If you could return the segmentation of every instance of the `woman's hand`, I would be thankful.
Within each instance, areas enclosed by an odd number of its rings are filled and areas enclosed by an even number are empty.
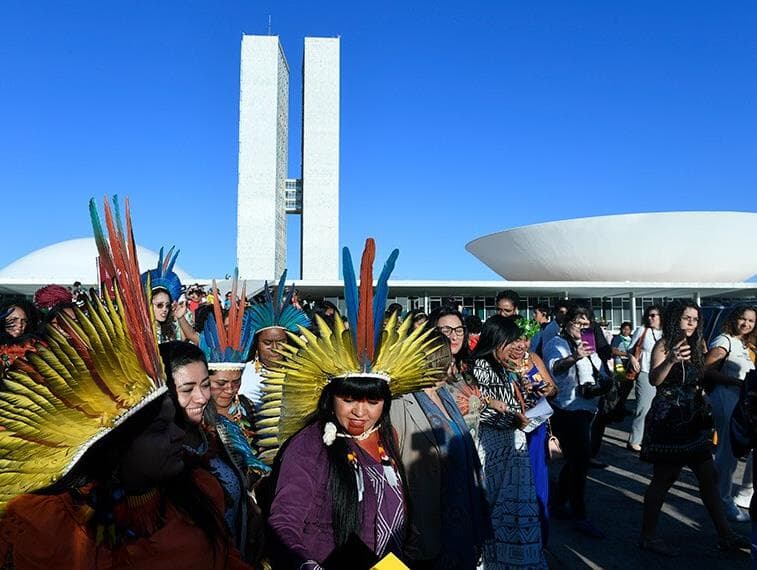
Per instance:
[[[687,361],[691,359],[691,348],[688,344],[685,338],[677,342],[668,353],[667,357],[669,361],[676,364],[682,362]]]
[[[488,407],[501,414],[505,414],[509,411],[509,407],[504,402],[493,399],[488,400]]]
[[[635,373],[639,373],[641,368],[639,360],[633,354],[629,354],[629,361],[632,369]]]
[[[525,415],[525,414],[519,412],[515,414],[517,427],[518,429],[522,429],[526,427],[530,422],[530,421]]]
[[[576,351],[576,356],[579,360],[583,358],[591,355],[593,351],[591,349],[589,344],[579,340]]]
[[[178,321],[179,320],[186,315],[187,309],[186,301],[180,300],[172,304],[172,314],[174,318]]]

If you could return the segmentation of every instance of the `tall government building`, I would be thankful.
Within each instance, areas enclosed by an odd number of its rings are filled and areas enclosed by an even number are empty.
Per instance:
[[[310,281],[331,281],[339,278],[339,172],[340,38],[305,38],[302,77],[302,157],[300,178],[288,178],[289,82],[290,70],[278,36],[243,35],[241,51],[237,244],[237,261],[241,277],[245,279],[276,279],[287,266],[287,214],[301,214],[301,278]]]

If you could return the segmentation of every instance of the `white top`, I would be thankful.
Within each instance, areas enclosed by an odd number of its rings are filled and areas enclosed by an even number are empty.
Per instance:
[[[597,369],[601,369],[601,360],[595,352],[591,356],[591,361],[587,358],[582,358],[560,375],[555,374],[553,366],[556,362],[572,355],[573,352],[567,340],[559,336],[555,336],[546,345],[544,351],[544,360],[547,364],[550,373],[558,389],[558,393],[553,400],[553,405],[558,408],[571,411],[583,410],[593,412],[597,412],[598,398],[586,399],[576,393],[576,389],[579,384],[594,384],[592,361]]]
[[[641,346],[640,363],[640,372],[649,373],[651,364],[651,354],[655,344],[662,336],[662,331],[658,329],[654,329],[650,327],[640,326],[634,331],[628,351],[629,355],[634,353],[637,342],[646,328],[647,332],[644,338]]]
[[[257,410],[262,404],[262,399],[263,395],[262,388],[263,377],[261,373],[262,367],[260,372],[256,371],[257,365],[257,359],[247,363],[243,372],[241,385],[239,393],[247,398],[254,404]]]
[[[755,364],[751,360],[748,349],[740,338],[723,333],[716,337],[710,344],[710,350],[717,348],[723,348],[727,353],[726,359],[722,367],[721,372],[727,376],[734,379],[743,380],[748,372],[755,368]]]

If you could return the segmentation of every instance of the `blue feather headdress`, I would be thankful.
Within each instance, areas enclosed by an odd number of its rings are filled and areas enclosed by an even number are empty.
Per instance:
[[[246,288],[243,284],[239,301],[237,303],[238,281],[238,270],[235,270],[232,286],[232,301],[227,318],[228,323],[224,325],[224,320],[220,304],[220,297],[214,280],[212,287],[214,300],[213,305],[213,313],[208,316],[200,336],[200,347],[205,354],[210,370],[231,369],[243,369],[254,337],[255,330],[252,325],[251,313],[246,308]]]
[[[290,287],[289,291],[284,295],[287,270],[284,270],[279,281],[274,300],[266,280],[264,290],[265,302],[250,306],[249,311],[252,330],[256,333],[264,329],[278,327],[294,333],[298,332],[300,327],[309,328],[311,319],[291,302],[294,291],[294,286]]]
[[[164,289],[169,293],[172,301],[177,301],[181,294],[181,283],[179,278],[173,270],[179,251],[174,252],[174,247],[171,247],[164,259],[164,250],[162,246],[159,253],[158,264],[156,268],[142,273],[141,277],[142,285],[146,289],[149,276],[151,290]]]

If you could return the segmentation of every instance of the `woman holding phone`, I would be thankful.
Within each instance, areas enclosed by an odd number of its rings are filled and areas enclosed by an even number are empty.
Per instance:
[[[589,309],[579,305],[572,305],[566,314],[561,333],[549,341],[545,347],[545,361],[559,392],[551,403],[554,411],[551,421],[554,434],[559,438],[565,458],[565,464],[560,474],[556,497],[553,502],[554,509],[558,512],[565,509],[566,503],[570,504],[575,530],[594,538],[604,538],[604,532],[593,524],[587,517],[584,496],[587,475],[591,457],[591,425],[597,411],[600,392],[599,379],[602,373],[602,360],[582,338],[582,331],[587,330],[591,333]]]
[[[673,556],[678,552],[655,534],[659,513],[668,490],[677,480],[683,467],[688,466],[697,476],[701,496],[719,535],[718,548],[722,550],[737,550],[751,547],[751,541],[746,537],[736,534],[729,526],[717,487],[717,477],[712,456],[712,417],[709,405],[704,397],[702,385],[705,346],[703,342],[699,307],[690,300],[672,302],[664,309],[662,337],[654,346],[651,357],[650,382],[658,388],[647,418],[640,458],[653,464],[653,476],[645,495],[640,547],[664,555]]]

